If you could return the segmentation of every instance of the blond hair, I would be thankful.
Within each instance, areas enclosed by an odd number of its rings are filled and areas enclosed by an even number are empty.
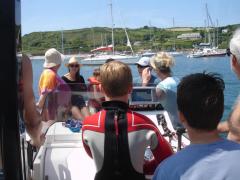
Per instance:
[[[111,61],[111,62],[103,64],[100,68],[100,79],[102,86],[102,87],[105,92],[107,96],[112,97],[119,97],[128,94],[129,87],[132,86],[132,76],[131,69],[124,63],[117,61]]]
[[[155,55],[155,56],[150,59],[150,63],[153,68],[153,69],[158,70],[162,72],[171,72],[170,68],[174,65],[174,58],[172,56],[165,52],[160,52]]]

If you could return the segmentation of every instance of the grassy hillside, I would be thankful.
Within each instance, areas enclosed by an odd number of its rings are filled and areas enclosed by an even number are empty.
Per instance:
[[[145,27],[134,29],[127,29],[130,40],[133,46],[134,52],[146,49],[161,50],[171,50],[175,41],[177,49],[187,49],[192,48],[193,44],[197,44],[204,41],[205,37],[205,32],[203,28],[191,28],[187,27],[171,28],[165,29],[153,27],[143,26]],[[92,27],[94,28],[89,28],[70,30],[64,30],[63,35],[64,53],[68,54],[90,52],[90,50],[94,48],[102,45],[111,44],[111,29],[106,27]],[[61,31],[53,31],[49,32],[35,32],[27,34],[22,37],[22,48],[23,52],[34,55],[43,55],[45,51],[49,48],[53,47],[57,49],[61,50],[62,46],[62,38]],[[240,27],[240,25],[231,25],[227,26],[218,28],[218,36],[219,48],[227,48],[229,40],[234,30],[238,27]],[[124,30],[120,28],[116,28],[114,31],[115,43],[115,49],[120,51],[131,50],[126,46],[127,42]],[[183,33],[190,33],[192,32],[198,32],[202,35],[202,39],[196,40],[182,40],[175,38],[179,35]],[[222,29],[228,29],[228,33],[222,33]]]

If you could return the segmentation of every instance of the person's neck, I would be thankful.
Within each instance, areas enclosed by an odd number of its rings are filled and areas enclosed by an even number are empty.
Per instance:
[[[117,97],[109,97],[105,95],[105,100],[108,101],[121,101],[127,103],[128,103],[128,95],[121,96]]]
[[[163,80],[169,77],[171,77],[171,74],[167,74],[159,73],[159,76],[161,80]]]
[[[59,69],[55,68],[46,68],[51,70],[56,73],[57,73],[57,70]]]
[[[221,138],[218,133],[217,130],[209,131],[198,130],[190,128],[187,128],[187,131],[192,145],[193,144],[207,144],[215,142],[221,139]]]
[[[69,72],[69,76],[72,80],[76,80],[76,76],[75,73],[73,73]]]

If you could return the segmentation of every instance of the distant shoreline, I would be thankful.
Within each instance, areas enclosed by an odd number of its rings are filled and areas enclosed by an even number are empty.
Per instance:
[[[64,55],[66,60],[67,59],[68,59],[72,57],[73,56],[74,56],[80,59],[86,58],[88,55],[84,54],[85,55],[81,54],[83,55],[77,54],[69,54],[71,55],[67,54],[69,55]],[[44,55],[36,56],[34,56],[28,55],[31,60],[44,60]]]

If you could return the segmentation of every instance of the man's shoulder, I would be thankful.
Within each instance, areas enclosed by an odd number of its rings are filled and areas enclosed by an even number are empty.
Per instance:
[[[145,121],[150,122],[148,121],[152,122],[151,121],[147,116],[140,114],[139,113],[130,111],[129,114],[132,113],[134,118],[134,120],[140,121],[143,122],[147,122]]]
[[[154,178],[152,179],[160,178],[165,180],[168,179],[179,179],[178,175],[181,174],[180,172],[180,168],[181,170],[186,168],[190,162],[188,159],[191,158],[191,155],[187,147],[186,148],[167,158],[162,162],[158,165],[158,167],[155,172]],[[185,162],[183,165],[182,162]],[[179,166],[181,163],[181,167]]]
[[[53,71],[49,69],[44,69],[41,75],[42,76],[47,76],[48,78],[55,77],[56,77],[56,73]]]
[[[156,125],[146,116],[138,113],[137,112],[133,112],[133,118],[134,118],[132,122],[132,123],[130,122],[132,125],[137,128],[137,127],[141,129],[143,128],[151,130],[158,131],[158,129]],[[132,115],[128,114],[128,117]],[[137,125],[139,126],[136,126]]]
[[[102,111],[100,111],[90,116],[87,116],[83,121],[83,125],[86,124],[97,122],[99,119],[100,121],[100,117],[102,113],[104,113],[103,109]]]
[[[105,128],[104,127],[105,123],[104,122],[105,115],[103,114],[105,114],[105,110],[102,110],[97,113],[87,117],[83,120],[83,125],[82,129],[83,131],[87,130],[99,132],[103,133]]]

